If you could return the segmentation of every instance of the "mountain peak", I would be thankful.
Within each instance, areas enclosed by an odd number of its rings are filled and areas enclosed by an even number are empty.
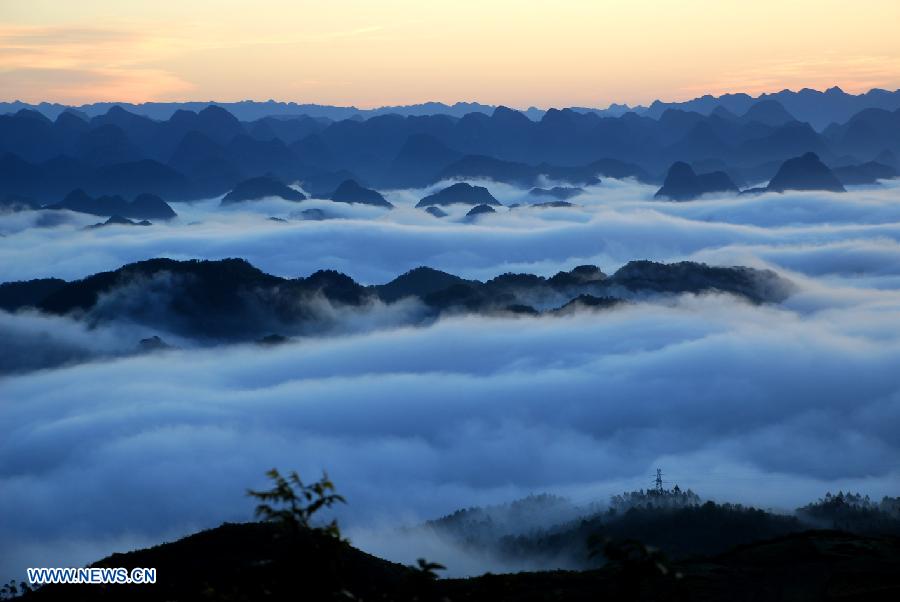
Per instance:
[[[807,152],[802,155],[788,160],[783,163],[767,187],[768,191],[782,192],[789,190],[816,190],[838,192],[845,192],[845,188],[830,169],[821,161],[815,152]]]

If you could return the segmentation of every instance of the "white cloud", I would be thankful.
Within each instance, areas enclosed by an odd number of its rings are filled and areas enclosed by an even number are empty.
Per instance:
[[[262,485],[262,473],[269,467],[295,468],[310,478],[326,468],[350,501],[342,516],[349,526],[363,528],[389,515],[430,517],[461,507],[541,491],[606,495],[660,463],[687,484],[709,495],[789,507],[821,493],[825,487],[856,483],[874,495],[889,493],[898,476],[900,440],[892,426],[900,416],[900,390],[895,369],[900,357],[900,302],[890,311],[865,305],[808,315],[777,308],[750,306],[725,297],[686,298],[677,304],[647,305],[568,318],[512,319],[463,318],[442,321],[428,328],[408,328],[292,344],[270,349],[247,347],[169,352],[7,378],[2,383],[0,466],[0,516],[16,518],[0,526],[8,551],[0,563],[8,571],[32,563],[54,565],[57,539],[108,541],[130,536],[146,542],[167,534],[249,517],[253,505],[243,495],[244,487]],[[733,474],[752,482],[726,482],[706,475]],[[865,328],[870,320],[878,320],[878,333]]]
[[[630,259],[699,259],[713,264],[771,266],[798,283],[798,292],[781,306],[751,306],[726,296],[685,297],[563,318],[454,318],[423,328],[394,328],[390,315],[374,325],[365,315],[339,335],[270,348],[240,346],[165,352],[13,376],[0,380],[0,541],[0,574],[17,575],[24,566],[84,562],[123,547],[149,544],[226,520],[250,519],[253,510],[244,488],[263,485],[263,472],[274,465],[313,478],[326,468],[350,501],[340,518],[365,548],[412,561],[378,535],[385,524],[429,518],[458,508],[547,490],[585,501],[646,484],[649,471],[659,464],[677,481],[711,497],[789,508],[833,488],[860,488],[873,495],[894,494],[900,471],[900,376],[900,225],[896,186],[837,195],[804,193],[669,204],[651,201],[652,188],[608,180],[579,198],[578,211],[503,211],[472,224],[435,219],[411,207],[423,191],[388,192],[397,209],[391,212],[319,201],[297,204],[272,201],[219,211],[215,201],[177,206],[178,220],[149,228],[78,229],[95,219],[74,216],[72,225],[36,228],[28,214],[0,217],[0,281],[49,275],[73,278],[148,257],[244,257],[266,271],[292,277],[334,267],[366,283],[383,282],[419,264],[483,279],[511,269],[547,274],[590,261],[609,272]],[[123,323],[91,331],[67,320],[4,314],[0,327],[29,341],[44,340],[102,355],[119,353],[140,334]],[[277,223],[266,219],[315,205],[345,219]],[[522,193],[494,185],[505,203]],[[39,342],[17,348],[41,352]],[[456,572],[470,571],[461,559]]]

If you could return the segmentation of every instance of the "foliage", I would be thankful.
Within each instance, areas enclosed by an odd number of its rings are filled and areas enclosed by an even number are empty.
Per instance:
[[[886,496],[879,502],[872,500],[869,496],[858,493],[840,491],[836,494],[828,493],[822,498],[797,510],[798,515],[805,520],[832,528],[864,534],[900,534],[900,498]]]
[[[18,584],[13,580],[11,580],[0,588],[0,600],[14,600],[30,592],[34,591],[27,583],[23,581]]]
[[[629,575],[641,577],[655,575],[666,577],[673,573],[669,568],[666,556],[657,548],[648,546],[637,540],[633,539],[615,540],[610,538],[593,535],[588,539],[589,556],[593,558],[601,556],[605,557],[607,566],[617,569]],[[681,577],[677,574],[673,574],[677,578]]]
[[[294,470],[285,478],[274,467],[265,474],[275,483],[272,489],[259,491],[248,490],[248,495],[259,500],[255,513],[258,518],[281,524],[294,533],[307,529],[317,530],[335,538],[340,539],[340,531],[335,519],[323,527],[312,527],[310,522],[314,514],[322,508],[328,508],[337,503],[346,503],[342,496],[334,493],[335,487],[324,472],[320,480],[310,484],[305,484]]]
[[[610,502],[610,507],[618,511],[626,511],[631,508],[640,507],[665,508],[681,508],[701,504],[701,498],[690,489],[682,490],[676,484],[672,490],[665,489],[661,490],[650,489],[634,491],[612,496]]]
[[[430,579],[438,579],[437,571],[442,570],[446,570],[446,567],[438,563],[430,562],[423,558],[419,558],[417,561],[417,565],[412,567],[414,571],[418,571],[421,575]]]

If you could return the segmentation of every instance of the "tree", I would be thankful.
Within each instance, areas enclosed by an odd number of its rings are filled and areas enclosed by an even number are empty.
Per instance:
[[[256,516],[264,520],[279,523],[292,532],[298,534],[301,530],[310,529],[324,533],[340,540],[340,531],[335,519],[323,527],[312,527],[310,521],[315,513],[323,508],[328,508],[337,503],[347,503],[341,495],[334,493],[335,487],[324,472],[321,479],[311,484],[304,484],[297,473],[293,471],[286,477],[282,476],[275,467],[265,474],[274,482],[273,489],[258,491],[248,489],[247,494],[260,501],[255,510]]]

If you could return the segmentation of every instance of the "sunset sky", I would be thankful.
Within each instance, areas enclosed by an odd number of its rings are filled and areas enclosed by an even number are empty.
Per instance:
[[[679,100],[707,93],[772,91],[838,85],[848,91],[900,87],[900,0],[758,0],[558,1],[454,0],[255,0],[79,0],[0,0],[0,100],[51,101],[75,104],[98,101],[273,99],[366,107],[437,100],[447,102],[469,100],[514,106],[605,106],[611,102],[646,103],[654,99]]]

